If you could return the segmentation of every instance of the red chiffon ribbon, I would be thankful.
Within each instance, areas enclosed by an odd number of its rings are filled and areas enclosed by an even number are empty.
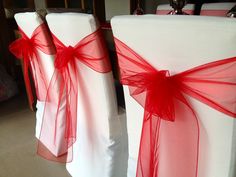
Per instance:
[[[55,62],[55,70],[47,92],[47,98],[44,113],[44,115],[38,147],[38,154],[47,159],[60,162],[68,162],[72,161],[72,145],[76,140],[77,111],[77,103],[78,91],[79,77],[78,61],[86,65],[93,70],[100,73],[106,73],[111,71],[111,67],[109,62],[108,55],[102,36],[101,30],[97,30],[84,38],[77,44],[74,47],[70,46],[66,46],[53,34],[53,38],[57,51]],[[53,117],[48,117],[51,111],[51,104],[57,106],[57,110]],[[65,110],[64,114],[60,116],[60,112]],[[56,89],[59,94],[54,94]]]
[[[158,70],[154,68],[139,55],[119,40],[115,39],[116,48],[119,64],[122,84],[129,86],[130,94],[144,109],[144,115],[138,160],[136,175],[138,177],[156,177],[160,176],[169,177],[197,177],[198,173],[199,139],[199,126],[197,116],[189,100],[190,96],[229,116],[236,117],[235,109],[236,103],[236,57],[221,60],[203,65],[171,76],[167,70]]]
[[[9,49],[16,57],[23,60],[24,76],[26,88],[28,92],[29,100],[30,105],[32,106],[34,99],[31,88],[28,70],[31,69],[32,74],[33,72],[33,77],[36,91],[37,97],[40,100],[45,100],[46,96],[46,85],[45,78],[42,71],[42,66],[40,62],[38,54],[38,50],[46,54],[51,55],[55,54],[55,48],[52,42],[51,35],[50,37],[49,32],[47,27],[44,23],[40,25],[33,31],[33,32],[30,38],[24,33],[22,29],[18,28],[21,35],[21,37],[10,44]],[[45,93],[45,94],[39,93],[40,92],[41,92]],[[40,95],[45,95],[43,96]]]
[[[228,12],[230,11],[228,10],[218,10],[208,9],[204,10],[205,9],[201,10],[201,11],[200,15],[207,16],[221,16],[226,17]]]

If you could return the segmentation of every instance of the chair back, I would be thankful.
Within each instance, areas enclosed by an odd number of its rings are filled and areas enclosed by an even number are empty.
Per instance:
[[[38,64],[33,62],[31,59],[31,70],[34,81],[35,86],[38,90],[37,91],[36,89],[38,98],[37,97],[37,102],[36,109],[37,107],[36,116],[37,120],[36,127],[36,137],[39,138],[44,107],[47,89],[52,76],[54,71],[54,54],[47,54],[38,49],[37,50],[38,60]],[[19,28],[30,38],[34,32],[38,27],[44,23],[41,17],[35,12],[22,12],[15,15],[15,19]],[[50,32],[46,30],[45,29],[42,34],[45,38],[47,43],[52,43],[51,38],[47,37],[50,36]],[[41,76],[44,76],[43,80],[42,81]]]
[[[121,41],[138,54],[147,62],[155,68],[159,70],[169,70],[171,76],[200,65],[219,60],[236,56],[236,30],[236,21],[233,19],[227,19],[212,17],[182,16],[167,16],[145,15],[143,16],[120,16],[114,17],[111,21],[114,37]],[[198,176],[203,177],[233,177],[233,168],[235,161],[235,120],[231,117],[227,116],[192,98],[188,98],[193,106],[197,116],[200,126],[200,147]],[[127,122],[129,149],[128,176],[135,177],[136,173],[137,163],[143,119],[144,111],[143,107],[130,96],[129,88],[125,85],[124,90],[126,106]],[[161,159],[158,170],[159,176],[172,177],[165,173],[175,169],[170,169],[168,160],[164,159],[160,153],[158,159]],[[174,142],[179,143],[184,143],[179,136],[173,136],[170,146],[174,146]],[[168,155],[168,147],[163,147],[162,152]],[[184,177],[176,173],[176,177]]]

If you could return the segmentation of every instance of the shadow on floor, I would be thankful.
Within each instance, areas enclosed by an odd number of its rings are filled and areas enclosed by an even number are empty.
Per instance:
[[[31,109],[29,108],[26,94],[19,94],[5,101],[0,102],[0,118],[9,114],[15,113],[21,111],[21,110],[25,110],[29,109],[27,110]]]
[[[71,177],[66,170],[65,165],[52,162],[43,159],[36,154],[36,149],[37,145],[35,135],[35,113],[29,109],[26,95],[18,95],[6,101],[0,103],[0,167],[0,177]]]

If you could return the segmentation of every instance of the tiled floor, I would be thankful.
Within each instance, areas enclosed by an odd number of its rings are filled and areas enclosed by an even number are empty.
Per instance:
[[[25,96],[18,96],[5,102],[0,102],[0,177],[70,177],[66,170],[64,165],[53,162],[47,161],[36,155],[36,140],[34,136],[35,118],[35,113],[31,111],[28,107],[27,102]]]

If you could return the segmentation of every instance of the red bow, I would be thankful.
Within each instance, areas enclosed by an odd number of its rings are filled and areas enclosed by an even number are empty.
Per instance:
[[[193,108],[189,101],[188,97],[192,97],[208,105],[217,110],[233,117],[236,117],[235,109],[236,103],[236,57],[222,60],[203,65],[172,76],[170,76],[168,71],[156,70],[140,56],[119,40],[115,39],[116,46],[121,76],[121,82],[125,85],[129,86],[131,96],[145,109],[141,138],[136,176],[139,177],[156,177],[160,174],[167,177],[197,177],[198,171],[199,137],[199,126],[197,117]]]
[[[41,66],[39,61],[38,50],[42,51],[46,54],[51,55],[55,54],[55,48],[49,35],[47,26],[44,24],[40,24],[34,31],[30,39],[28,36],[22,31],[24,30],[19,29],[20,35],[21,33],[21,38],[20,38],[16,40],[9,46],[9,50],[19,59],[23,59],[24,76],[27,92],[28,90],[29,97],[29,101],[31,108],[34,100],[31,87],[28,70],[31,62],[31,68],[34,72],[34,81],[36,89],[36,93],[39,89],[38,87],[42,87],[46,90],[45,80],[42,72],[41,71]],[[43,84],[39,84],[40,80]],[[41,72],[35,72],[39,70]],[[37,93],[37,97],[39,94]]]
[[[106,50],[105,44],[102,37],[101,31],[99,29],[93,33],[89,35],[84,38],[77,44],[74,47],[70,46],[66,46],[53,34],[54,43],[56,47],[57,51],[55,62],[55,71],[47,92],[47,98],[44,115],[50,112],[50,107],[49,102],[54,102],[57,106],[57,112],[55,116],[50,119],[45,117],[43,120],[40,138],[41,143],[39,143],[38,153],[45,158],[55,161],[63,162],[67,162],[72,160],[72,154],[68,152],[68,150],[76,140],[77,110],[77,102],[78,90],[79,80],[78,61],[81,62],[97,72],[102,73],[106,73],[111,71],[110,64],[108,58],[108,54]],[[61,118],[58,116],[60,109],[65,104],[65,116]],[[54,130],[48,129],[47,125],[51,123],[49,122],[54,119]],[[54,92],[56,87],[58,86],[59,94],[55,96]],[[47,137],[51,137],[51,139],[49,141]]]

